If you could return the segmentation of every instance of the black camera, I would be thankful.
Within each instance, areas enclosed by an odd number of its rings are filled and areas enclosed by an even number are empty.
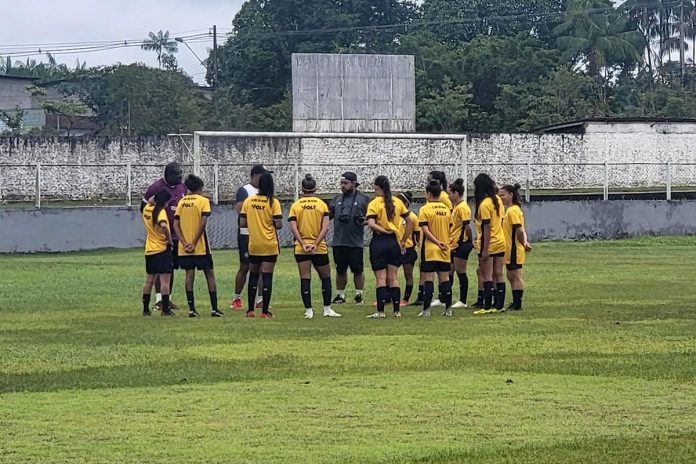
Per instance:
[[[349,215],[347,213],[343,213],[339,215],[337,219],[341,222],[344,223],[349,223],[350,221]]]
[[[364,215],[359,215],[354,218],[356,224],[361,225],[365,222],[365,218],[366,219]]]

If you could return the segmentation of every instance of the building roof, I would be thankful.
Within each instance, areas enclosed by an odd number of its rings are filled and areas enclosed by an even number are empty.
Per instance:
[[[681,123],[696,124],[696,119],[690,118],[662,118],[637,117],[633,118],[590,118],[555,124],[534,129],[529,132],[542,134],[551,133],[584,134],[589,123],[600,124],[620,124],[643,123],[655,124],[656,123]]]
[[[41,79],[39,77],[23,76],[0,74],[0,79],[6,79],[23,80],[27,80],[32,81]]]

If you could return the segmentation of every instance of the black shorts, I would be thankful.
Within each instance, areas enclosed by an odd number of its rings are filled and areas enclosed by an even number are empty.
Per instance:
[[[489,257],[494,258],[498,257],[498,258],[506,256],[504,252],[499,252],[501,253],[491,254],[490,253]],[[478,257],[481,258],[482,258],[482,254],[480,253],[478,253]]]
[[[338,274],[345,274],[350,266],[352,274],[359,274],[363,273],[364,269],[363,248],[359,247],[334,246],[333,249],[333,257],[335,266]]]
[[[434,272],[450,272],[451,268],[451,263],[444,262],[440,261],[422,261],[420,267],[421,272],[425,272],[429,273]]]
[[[523,266],[522,264],[510,263],[512,264],[507,264],[506,267],[507,270],[510,271],[518,270],[523,268]]]
[[[409,248],[407,249],[405,254],[402,255],[402,264],[404,265],[409,264],[414,266],[417,260],[417,253],[414,247],[413,248]]]
[[[473,248],[473,244],[470,240],[465,242],[460,243],[458,247],[452,252],[452,259],[457,258],[465,260],[469,260],[468,259]]]
[[[369,253],[372,270],[375,271],[386,269],[388,265],[399,267],[402,263],[403,257],[395,235],[382,235],[374,234],[370,244]]]
[[[307,254],[305,255],[295,254],[295,258],[298,263],[302,262],[311,261],[315,267],[325,266],[330,264],[328,254]]]
[[[181,256],[179,258],[179,264],[181,269],[188,270],[196,269],[201,270],[209,270],[213,269],[213,262],[212,255],[206,254],[207,255]]]
[[[162,274],[171,273],[173,269],[173,252],[169,248],[168,250],[155,254],[145,256],[145,261],[146,273],[151,275],[156,274]]]
[[[238,247],[240,264],[249,264],[249,254],[248,250],[249,240],[249,235],[238,234]]]
[[[248,258],[250,263],[257,264],[264,263],[262,262],[276,263],[277,261],[278,255],[249,255]]]

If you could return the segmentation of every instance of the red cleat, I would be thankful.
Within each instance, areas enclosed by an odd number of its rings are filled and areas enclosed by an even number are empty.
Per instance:
[[[274,318],[274,315],[270,312],[265,312],[261,314],[260,318],[270,319]]]
[[[255,316],[255,315],[254,311],[247,311],[245,317],[250,318],[254,318]]]
[[[242,310],[242,302],[241,298],[235,298],[231,301],[230,305],[230,309],[235,310]]]

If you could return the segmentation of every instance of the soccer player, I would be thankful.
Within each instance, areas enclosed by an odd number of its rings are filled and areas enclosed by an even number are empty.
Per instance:
[[[250,278],[248,288],[248,302],[247,317],[255,317],[254,302],[260,275],[262,283],[262,311],[261,318],[273,318],[274,316],[270,311],[270,302],[272,294],[272,284],[274,268],[279,254],[279,244],[276,231],[282,228],[282,213],[279,201],[274,196],[274,187],[273,176],[269,173],[264,173],[259,180],[259,193],[246,199],[243,204],[240,216],[240,227],[249,229],[249,248]]]
[[[405,280],[405,289],[402,301],[400,306],[406,306],[412,294],[414,282],[413,277],[413,273],[417,257],[417,253],[416,248],[419,242],[421,229],[418,224],[418,217],[412,210],[409,215],[414,225],[414,229],[411,236],[406,242],[406,252],[404,253],[402,262]],[[403,202],[408,210],[412,202],[412,195],[410,191],[396,195]],[[402,219],[401,226],[405,234],[406,221]]]
[[[454,270],[458,276],[459,282],[460,297],[458,301],[452,305],[452,309],[467,308],[466,304],[468,293],[467,261],[473,247],[472,238],[472,234],[470,226],[471,216],[471,211],[464,196],[464,180],[460,178],[448,186],[448,195],[453,205],[452,216],[452,227],[450,231],[450,248],[452,256]]]
[[[239,217],[244,201],[248,198],[258,193],[259,181],[260,177],[264,174],[273,172],[268,170],[261,164],[257,164],[252,167],[250,175],[250,182],[239,189],[236,194],[236,202],[235,207],[238,217],[238,234],[239,268],[235,278],[235,293],[233,299],[230,304],[230,308],[234,310],[241,310],[243,305],[241,296],[244,288],[249,270],[249,254],[248,250],[249,238],[249,232],[248,228],[240,226],[241,221]],[[260,308],[262,296],[256,296],[257,308]]]
[[[507,276],[512,288],[513,300],[507,310],[522,310],[522,300],[524,288],[522,269],[525,259],[526,252],[531,252],[531,246],[526,233],[524,215],[522,211],[519,190],[520,184],[501,186],[499,193],[502,200],[507,209],[504,217],[503,228],[506,243],[505,256],[505,262],[507,270]]]
[[[480,315],[503,312],[505,288],[503,269],[505,250],[505,241],[502,225],[504,210],[502,199],[497,195],[494,181],[486,173],[481,173],[474,180],[474,193],[476,205],[475,218],[479,248],[479,265],[484,288],[484,307],[474,312],[475,315]],[[493,307],[494,292],[497,293],[495,300],[497,306]],[[497,288],[494,288],[494,282],[497,282]]]
[[[368,205],[366,218],[368,225],[373,232],[373,236],[369,247],[371,265],[376,277],[376,286],[377,312],[367,317],[372,318],[385,318],[384,309],[387,301],[392,300],[394,317],[401,317],[400,307],[401,299],[401,293],[398,280],[398,268],[402,262],[408,239],[412,233],[414,225],[409,212],[404,203],[392,196],[389,180],[386,176],[380,175],[374,181],[375,198]],[[401,227],[401,219],[406,221],[405,229]]]
[[[171,198],[171,194],[168,188],[163,188],[154,194],[153,202],[145,205],[142,212],[142,217],[146,231],[145,254],[146,271],[147,275],[143,289],[142,301],[143,305],[143,317],[152,315],[149,308],[152,286],[156,280],[160,280],[160,291],[162,295],[161,316],[175,316],[170,306],[169,296],[170,290],[169,286],[173,264],[172,249],[173,243],[166,211],[166,207]]]
[[[452,209],[452,204],[446,192],[448,185],[445,173],[442,171],[432,171],[428,174],[427,181],[429,185],[434,180],[438,181],[441,187],[441,195],[436,199],[445,204],[448,208]]]
[[[195,306],[194,289],[195,269],[202,270],[206,278],[210,300],[212,317],[220,317],[224,315],[218,308],[216,283],[213,266],[213,261],[206,232],[207,220],[211,213],[210,200],[202,195],[202,191],[204,184],[203,180],[194,175],[189,175],[184,182],[189,193],[181,199],[177,207],[174,219],[174,228],[177,232],[179,239],[179,259],[180,267],[186,270],[186,277],[185,286],[189,310],[189,317],[200,317]]]
[[[186,195],[186,187],[182,181],[182,169],[178,162],[172,162],[165,165],[164,176],[149,186],[141,202],[140,211],[142,212],[145,207],[151,200],[155,194],[165,187],[170,193],[170,199],[164,209],[167,215],[168,221],[170,228],[173,224],[175,211],[179,201]],[[172,256],[172,270],[169,285],[170,292],[173,288],[174,270],[179,268],[178,257],[178,237],[175,230],[169,229],[173,239]],[[160,279],[155,279],[156,298],[155,309],[161,309],[162,293],[160,287]],[[177,309],[176,305],[171,300],[169,303],[171,309]]]
[[[345,172],[341,177],[340,181],[342,193],[336,196],[330,204],[330,217],[334,222],[332,247],[334,262],[336,269],[336,282],[337,294],[332,303],[337,304],[342,304],[346,302],[345,291],[347,284],[347,273],[349,266],[353,276],[355,291],[355,304],[362,304],[364,300],[363,294],[364,286],[364,265],[363,260],[365,215],[370,198],[358,190],[359,183],[357,176],[354,172]]]
[[[442,315],[452,317],[453,313],[451,308],[452,296],[451,284],[449,278],[451,265],[450,248],[450,229],[452,217],[450,208],[439,200],[442,190],[439,180],[433,179],[426,185],[427,203],[419,210],[419,222],[422,232],[422,240],[421,269],[424,279],[424,298],[423,309],[417,316],[422,317],[429,317],[431,303],[434,291],[434,273],[438,274],[439,290],[445,309]]]
[[[311,174],[307,174],[301,184],[303,196],[291,206],[288,221],[295,240],[295,258],[297,263],[301,281],[300,290],[305,309],[305,319],[312,319],[314,315],[311,297],[311,269],[313,265],[319,275],[321,282],[323,301],[323,317],[342,317],[331,308],[332,285],[328,249],[325,238],[330,226],[328,205],[322,200],[315,196],[316,186],[316,181]]]

